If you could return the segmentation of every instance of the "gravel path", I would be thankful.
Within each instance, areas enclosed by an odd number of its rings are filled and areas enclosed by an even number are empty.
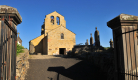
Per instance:
[[[84,60],[81,60],[77,58],[70,58],[62,57],[56,56],[58,57],[50,56],[46,56],[46,54],[44,59],[44,55],[42,60],[41,57],[43,57],[38,55],[34,55],[32,56],[31,54],[29,61],[29,69],[27,71],[27,75],[25,76],[25,80],[106,80],[106,78],[103,74],[102,76],[103,73],[99,73],[98,68]],[[35,58],[37,56],[36,60]]]

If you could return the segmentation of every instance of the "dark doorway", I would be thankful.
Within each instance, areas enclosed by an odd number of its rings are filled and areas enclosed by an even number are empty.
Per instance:
[[[59,54],[65,55],[66,49],[64,48],[59,48]]]

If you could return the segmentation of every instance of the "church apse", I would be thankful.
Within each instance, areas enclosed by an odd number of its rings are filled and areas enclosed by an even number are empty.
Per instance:
[[[43,40],[44,36],[45,35],[42,35],[34,39],[29,42],[29,48],[30,54],[33,54],[42,53]]]

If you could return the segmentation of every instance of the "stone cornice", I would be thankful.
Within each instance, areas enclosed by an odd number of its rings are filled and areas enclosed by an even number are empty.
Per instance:
[[[18,25],[19,24],[22,22],[22,18],[16,8],[11,7],[6,5],[1,5],[0,8],[0,16],[5,16],[6,10],[8,15],[9,18],[9,16],[14,18]]]

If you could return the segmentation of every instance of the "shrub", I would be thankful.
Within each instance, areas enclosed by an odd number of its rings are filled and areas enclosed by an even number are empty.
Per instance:
[[[111,47],[104,47],[104,49],[109,49]]]
[[[21,50],[25,48],[17,43],[17,47],[16,56],[20,55],[19,54],[19,53],[23,53],[25,51]]]

